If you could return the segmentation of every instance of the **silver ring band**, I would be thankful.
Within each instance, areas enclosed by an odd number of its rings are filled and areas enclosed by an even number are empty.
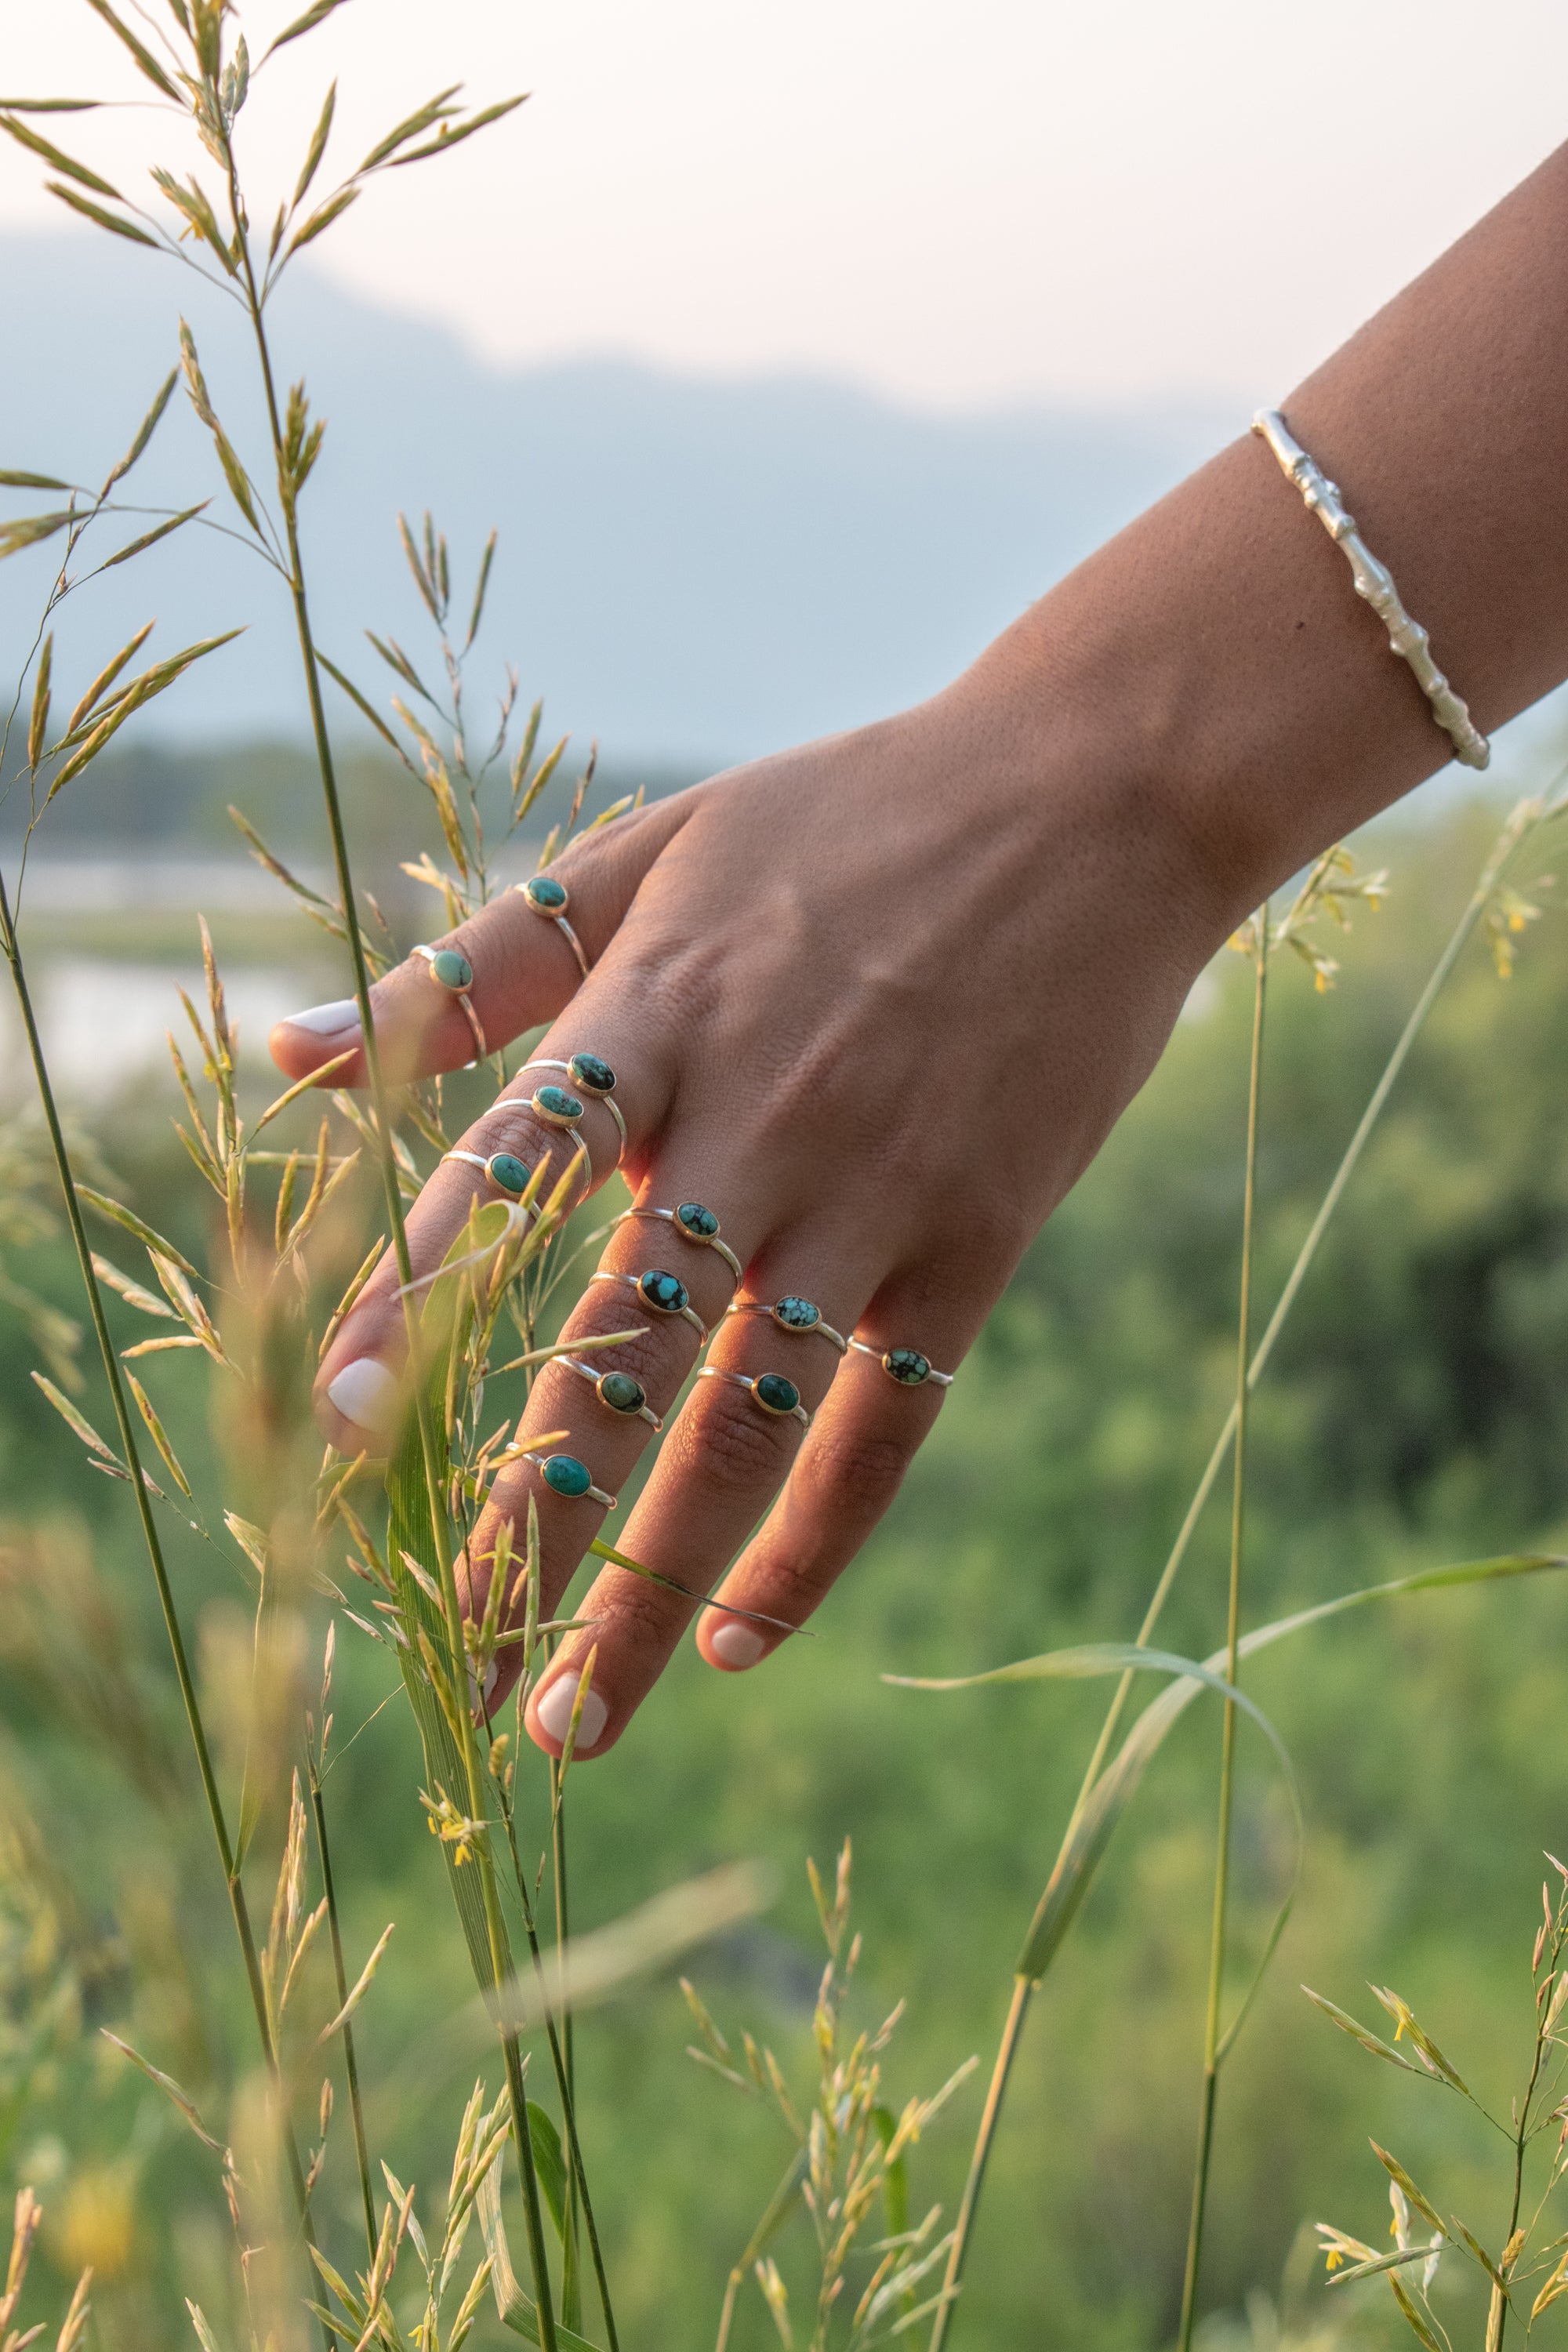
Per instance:
[[[698,1229],[687,1217],[697,1215],[706,1218],[712,1214],[695,1203],[683,1203],[680,1210],[649,1206],[633,1206],[614,1221],[616,1224],[634,1218],[655,1219],[668,1223],[689,1243],[709,1248],[729,1266],[738,1284],[743,1277],[743,1269],[736,1255],[721,1237],[716,1218],[711,1232]]]
[[[519,1076],[532,1069],[552,1069],[565,1072],[590,1100],[601,1103],[611,1114],[619,1133],[621,1150],[617,1157],[617,1167],[629,1139],[624,1117],[609,1088],[597,1087],[584,1074],[584,1066],[594,1063],[614,1082],[614,1073],[595,1056],[574,1055],[569,1061],[552,1058],[531,1061],[517,1073]]]
[[[629,1381],[630,1388],[636,1390],[639,1398],[646,1396],[639,1384],[627,1374],[614,1371],[601,1372],[584,1361],[561,1355],[553,1360],[592,1383],[604,1403],[620,1418],[641,1418],[658,1433],[663,1427],[662,1419],[644,1402],[614,1402],[605,1391],[605,1381]]]
[[[522,1207],[520,1192],[509,1181],[503,1181],[496,1171],[496,1163],[510,1161],[530,1181],[532,1174],[514,1154],[500,1152],[488,1156],[460,1148],[454,1148],[442,1155],[444,1161],[455,1161],[471,1165],[481,1171],[498,1193],[516,1206]],[[535,1201],[528,1204],[528,1213],[536,1220],[542,1213]]]
[[[780,1328],[797,1336],[819,1336],[827,1341],[840,1356],[847,1352],[849,1342],[822,1318],[820,1311],[812,1302],[788,1293],[774,1303],[738,1299],[725,1311],[730,1315],[767,1315]]]
[[[479,1059],[488,1056],[489,1049],[483,1026],[472,1003],[469,992],[473,981],[472,967],[459,950],[453,949],[438,950],[427,943],[418,943],[412,951],[424,958],[437,984],[456,999],[464,1013],[475,1043]]]
[[[905,1348],[883,1349],[852,1336],[848,1344],[854,1350],[876,1359],[889,1378],[900,1387],[912,1388],[929,1384],[944,1389],[952,1384],[955,1375],[936,1370],[920,1350]]]
[[[794,1417],[805,1428],[810,1428],[811,1418],[801,1402],[794,1383],[778,1375],[766,1374],[752,1377],[712,1366],[703,1366],[696,1377],[720,1379],[749,1391],[760,1410],[774,1418]],[[768,1389],[773,1391],[773,1402],[763,1391]]]
[[[635,1290],[645,1304],[658,1315],[684,1318],[697,1332],[704,1344],[710,1337],[709,1328],[690,1307],[685,1287],[676,1278],[655,1269],[640,1274],[600,1269],[591,1276],[590,1282],[618,1284]],[[651,1280],[671,1283],[679,1295],[679,1299],[664,1305],[643,1286]]]
[[[525,1449],[521,1457],[540,1469],[544,1483],[551,1491],[567,1499],[588,1499],[611,1511],[617,1507],[617,1499],[593,1483],[584,1465],[574,1456],[559,1454],[547,1455]],[[558,1476],[552,1479],[550,1473],[552,1467],[557,1469]]]
[[[570,946],[583,978],[589,976],[591,967],[584,948],[565,912],[569,900],[565,887],[552,877],[537,876],[529,881],[513,886],[525,898],[531,909],[544,919],[553,921]]]

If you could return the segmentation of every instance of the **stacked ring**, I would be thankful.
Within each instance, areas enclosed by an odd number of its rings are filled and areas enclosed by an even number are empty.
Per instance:
[[[537,875],[528,881],[513,887],[522,894],[532,910],[542,918],[554,922],[569,944],[584,978],[588,977],[590,966],[580,940],[567,919],[569,895],[565,886],[550,875]]]
[[[623,1156],[628,1140],[625,1119],[619,1107],[613,1098],[613,1090],[616,1082],[615,1071],[598,1056],[589,1054],[575,1054],[569,1060],[542,1059],[529,1062],[518,1075],[532,1069],[553,1069],[564,1072],[582,1093],[602,1103],[615,1120],[619,1134]]]
[[[561,1087],[549,1083],[536,1089],[525,1104],[542,1121],[570,1135],[582,1150],[586,1166],[587,1188],[591,1192],[596,1181],[591,1153],[579,1124],[585,1108],[583,1100]]]
[[[474,1039],[478,1055],[482,1058],[488,1055],[489,1049],[484,1030],[469,996],[474,978],[472,966],[461,952],[453,948],[438,949],[421,942],[412,950],[426,959],[433,981],[460,1004]]]
[[[502,1151],[487,1156],[462,1149],[453,1149],[443,1155],[443,1160],[461,1162],[479,1168],[495,1189],[511,1201],[519,1201],[532,1179],[532,1173],[522,1160],[513,1153]],[[536,1202],[530,1205],[530,1213],[537,1219],[541,1213]]]
[[[648,1407],[644,1388],[632,1375],[621,1370],[595,1371],[590,1364],[563,1355],[554,1360],[592,1383],[604,1405],[622,1418],[640,1417],[657,1433],[662,1430],[663,1421]]]
[[[769,1373],[752,1377],[711,1366],[704,1366],[697,1377],[721,1379],[749,1391],[754,1402],[763,1412],[774,1418],[795,1417],[805,1429],[810,1427],[810,1417],[801,1401],[799,1391],[792,1381],[781,1375]]]
[[[802,1335],[815,1334],[823,1338],[841,1355],[847,1351],[849,1342],[823,1319],[820,1309],[813,1303],[800,1297],[786,1294],[773,1303],[747,1300],[735,1302],[726,1310],[729,1315],[768,1315],[781,1329]]]
[[[591,1500],[610,1510],[617,1508],[617,1500],[594,1483],[586,1465],[575,1457],[563,1454],[546,1455],[525,1450],[522,1457],[539,1468],[545,1485],[554,1493],[569,1499],[583,1498]]]
[[[936,1370],[921,1350],[906,1348],[897,1348],[884,1350],[852,1337],[848,1344],[855,1350],[878,1360],[888,1377],[901,1387],[911,1388],[928,1384],[942,1388],[952,1385],[955,1375]]]
[[[617,1223],[634,1218],[655,1219],[668,1223],[688,1242],[711,1249],[730,1267],[737,1282],[743,1278],[743,1269],[734,1252],[721,1240],[719,1219],[711,1211],[697,1202],[682,1202],[674,1210],[650,1206],[633,1206],[614,1222]]]
[[[688,1290],[676,1277],[665,1271],[654,1269],[639,1274],[599,1269],[590,1278],[591,1282],[612,1283],[633,1288],[647,1306],[660,1315],[681,1318],[690,1324],[704,1343],[709,1339],[709,1329],[689,1305]]]

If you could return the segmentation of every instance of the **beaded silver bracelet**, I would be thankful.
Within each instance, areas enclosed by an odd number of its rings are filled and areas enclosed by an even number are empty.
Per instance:
[[[1451,738],[1458,761],[1476,770],[1488,768],[1491,746],[1472,722],[1467,707],[1431,656],[1427,632],[1407,614],[1390,572],[1373,555],[1361,537],[1353,516],[1345,509],[1339,490],[1291,436],[1280,413],[1259,411],[1251,427],[1268,446],[1279,466],[1349,561],[1356,593],[1370,604],[1386,626],[1392,650],[1407,663],[1429,704],[1436,723]]]

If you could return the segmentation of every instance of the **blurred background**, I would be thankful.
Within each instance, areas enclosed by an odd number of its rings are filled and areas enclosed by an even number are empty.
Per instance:
[[[810,0],[788,13],[684,0],[655,16],[622,1],[353,0],[315,40],[285,53],[247,119],[258,179],[291,180],[323,80],[342,74],[343,152],[464,74],[476,98],[531,88],[514,121],[437,170],[375,192],[279,298],[289,374],[301,373],[330,433],[307,510],[325,646],[377,696],[373,629],[418,631],[395,515],[433,507],[461,572],[500,531],[489,618],[480,645],[498,686],[508,660],[547,728],[601,747],[603,795],[665,790],[791,740],[877,716],[937,688],[1033,596],[1289,386],[1555,143],[1568,20],[1524,1],[1405,14],[1328,0],[1307,27],[1215,0],[1110,10]],[[721,2021],[763,2031],[798,2065],[819,1963],[803,1873],[855,1838],[868,2011],[910,2001],[889,2064],[895,2092],[928,2089],[976,2050],[988,2066],[1013,1962],[1081,1772],[1100,1700],[1060,1686],[939,1697],[885,1688],[882,1673],[959,1672],[1134,1627],[1214,1439],[1231,1385],[1248,976],[1221,959],[1136,1107],[1037,1246],[953,1392],[890,1520],[820,1619],[763,1677],[726,1680],[685,1655],[606,1766],[574,1783],[584,1925],[688,1873],[745,1853],[775,1861],[786,1893],[692,1970]],[[37,1313],[12,1291],[77,1315],[7,1004],[1,1017],[0,1471],[11,1548],[0,1608],[0,2155],[50,2207],[46,2252],[97,2266],[102,2340],[137,2349],[178,2340],[175,2282],[226,2315],[223,2224],[207,2169],[157,2101],[95,2039],[111,2022],[211,2102],[244,2061],[227,1920],[204,1844],[158,1626],[122,1496],[89,1475],[31,1381]],[[1384,2339],[1386,2297],[1337,2322],[1306,2284],[1302,2227],[1329,2217],[1374,2241],[1386,2228],[1369,2131],[1497,2236],[1495,2175],[1462,2116],[1337,2039],[1295,1989],[1300,1979],[1365,2013],[1367,1979],[1394,1984],[1504,2102],[1532,2026],[1527,1977],[1542,1845],[1563,1853],[1563,1594],[1550,1582],[1425,1600],[1316,1635],[1258,1666],[1255,1686],[1297,1756],[1310,1811],[1306,1877],[1270,1981],[1221,2092],[1211,2342]],[[1252,1607],[1258,1617],[1440,1559],[1557,1545],[1568,1531],[1568,1163],[1561,1083],[1568,944],[1549,887],[1505,983],[1470,950],[1362,1169],[1259,1398]],[[154,650],[244,621],[247,633],[63,800],[34,841],[24,907],[51,1054],[89,1152],[198,1258],[205,1198],[168,1128],[163,1032],[211,920],[259,1102],[259,1045],[283,1011],[342,992],[331,947],[244,856],[231,801],[309,877],[324,862],[284,616],[257,566],[191,533],[113,577],[62,626],[62,696],[154,611]],[[1217,1726],[1201,1707],[1162,1761],[1039,2006],[971,2272],[960,2343],[1148,2352],[1170,2339],[1180,2281],[1195,2110]],[[1440,778],[1357,845],[1393,895],[1338,948],[1344,971],[1327,997],[1287,968],[1276,993],[1263,1162],[1261,1297],[1270,1302],[1504,808],[1550,779],[1563,730],[1556,698],[1508,730],[1484,793]],[[585,2132],[631,2341],[655,2352],[710,2337],[721,2282],[783,2168],[765,2119],[682,2055],[688,2021],[671,1985],[595,2018],[582,2035]],[[237,321],[186,272],[62,227],[27,158],[0,154],[0,464],[96,479],[125,445],[190,319],[221,406],[247,422]],[[401,1703],[374,1717],[335,1782],[344,1898],[358,1948],[401,1922],[363,2023],[377,2126],[404,2176],[434,2182],[468,2084],[433,2023],[469,1997],[434,1846],[419,1828],[417,1750]],[[342,726],[364,875],[410,937],[428,918],[396,873],[424,838],[422,797]],[[18,93],[132,95],[111,40],[71,5],[6,26],[5,76]],[[1240,1937],[1257,1939],[1279,1895],[1285,1825],[1270,1769],[1246,1747]],[[1173,1648],[1212,1647],[1223,1630],[1223,1505],[1205,1522],[1167,1625]],[[216,1688],[238,1589],[195,1540],[174,1548]],[[915,2197],[952,2209],[978,2108],[977,2085],[918,2155]],[[159,1390],[182,1455],[210,1473],[216,1444],[203,1380],[176,1364]],[[145,494],[183,503],[213,487],[194,426],[171,415]],[[20,670],[48,551],[0,572],[4,673]],[[157,121],[137,109],[97,118],[78,142],[131,185]],[[345,1636],[340,1724],[359,1723],[385,1696],[383,1654]],[[759,2304],[737,2347],[773,2340]]]

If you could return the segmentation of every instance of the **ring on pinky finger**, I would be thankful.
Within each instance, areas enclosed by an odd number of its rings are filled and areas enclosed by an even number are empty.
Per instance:
[[[595,1484],[586,1465],[575,1457],[565,1454],[542,1454],[537,1452],[525,1450],[521,1457],[538,1468],[546,1486],[554,1493],[567,1499],[588,1499],[611,1511],[616,1509],[618,1500]]]
[[[767,1373],[753,1377],[713,1366],[705,1366],[697,1374],[698,1379],[718,1379],[749,1391],[760,1410],[773,1418],[794,1417],[805,1428],[810,1428],[812,1419],[801,1401],[800,1393],[794,1382],[781,1375]]]

